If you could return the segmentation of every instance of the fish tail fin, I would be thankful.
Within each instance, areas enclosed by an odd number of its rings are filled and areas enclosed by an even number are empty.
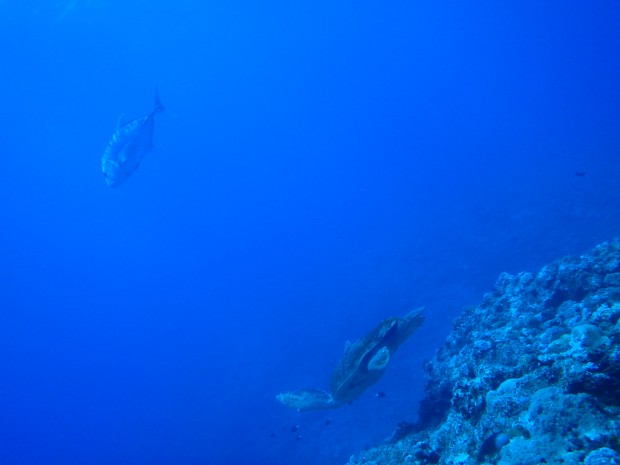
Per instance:
[[[162,103],[160,99],[159,94],[158,87],[155,87],[155,92],[154,107],[151,113],[152,114],[153,114],[165,111],[166,109]]]

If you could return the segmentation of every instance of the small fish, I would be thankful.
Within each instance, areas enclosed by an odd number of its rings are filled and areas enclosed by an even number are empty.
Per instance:
[[[498,432],[500,433],[495,433],[486,438],[481,445],[480,448],[477,459],[478,463],[484,461],[485,457],[496,453],[505,445],[511,440],[511,435],[507,433],[503,432]]]
[[[151,112],[145,116],[133,120],[123,124],[120,118],[116,129],[107,145],[102,158],[102,170],[108,186],[115,187],[125,182],[138,168],[142,160],[153,148],[152,138],[153,140],[154,115],[165,110],[156,90],[154,106]]]
[[[579,172],[575,172],[575,175],[578,177],[586,177],[586,173],[585,172],[581,172],[577,171]]]
[[[292,425],[290,429],[291,432],[297,432],[300,428],[300,426],[298,425]]]
[[[375,397],[379,398],[383,398],[386,397],[386,393],[382,391],[380,391],[376,393]]]
[[[332,424],[333,420],[330,418],[329,418],[325,420],[325,426],[329,426]]]

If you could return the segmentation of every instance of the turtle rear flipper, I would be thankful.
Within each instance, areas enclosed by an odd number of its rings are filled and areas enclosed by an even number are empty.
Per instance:
[[[331,409],[339,407],[340,403],[335,401],[330,393],[317,389],[303,389],[300,390],[278,394],[276,397],[280,402],[287,406],[295,409],[299,411]]]

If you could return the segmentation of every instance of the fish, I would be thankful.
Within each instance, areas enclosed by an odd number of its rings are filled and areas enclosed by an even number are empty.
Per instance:
[[[511,434],[503,432],[498,432],[500,433],[495,433],[486,438],[481,445],[480,448],[477,459],[478,463],[484,461],[485,457],[496,453],[505,445],[511,440]]]
[[[165,108],[161,102],[156,88],[153,108],[149,114],[124,123],[120,117],[116,128],[103,153],[102,160],[102,171],[108,187],[117,187],[124,183],[137,169],[145,156],[152,151],[153,145],[154,116],[158,113],[165,111]]]

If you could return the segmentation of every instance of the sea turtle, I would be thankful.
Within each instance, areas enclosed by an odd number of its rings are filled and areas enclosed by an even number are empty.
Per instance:
[[[392,356],[398,348],[424,322],[423,307],[412,311],[402,318],[394,317],[386,318],[363,338],[353,343],[347,343],[344,354],[332,375],[330,383],[330,392],[317,389],[306,389],[282,393],[276,397],[283,404],[301,411],[336,408],[343,404],[356,399],[370,386],[378,381],[387,367]]]

